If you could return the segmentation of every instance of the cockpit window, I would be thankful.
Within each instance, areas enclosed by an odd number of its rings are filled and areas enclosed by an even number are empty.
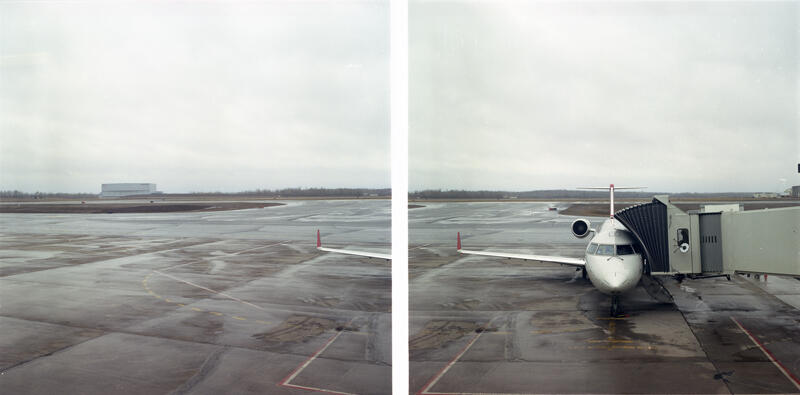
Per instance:
[[[605,255],[610,256],[614,255],[614,245],[608,245],[603,244],[599,245],[597,250],[596,253],[598,255]]]
[[[629,255],[634,254],[634,250],[632,246],[630,245],[617,245],[617,255]]]
[[[598,244],[594,243],[590,243],[587,249],[587,253],[590,254],[595,254],[596,249],[597,251]]]

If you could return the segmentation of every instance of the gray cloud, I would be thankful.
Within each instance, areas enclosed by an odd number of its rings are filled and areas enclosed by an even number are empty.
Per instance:
[[[410,6],[410,74],[409,189],[444,188],[538,189],[614,183],[646,185],[657,191],[777,190],[779,177],[800,184],[795,168],[800,156],[798,133],[798,3],[640,2],[607,3],[487,2],[412,2]]]
[[[388,4],[384,2],[154,3],[6,3],[0,6],[0,188],[49,191],[94,191],[103,182],[155,182],[166,191],[236,190],[298,186],[355,187],[385,187],[389,185],[388,76]]]

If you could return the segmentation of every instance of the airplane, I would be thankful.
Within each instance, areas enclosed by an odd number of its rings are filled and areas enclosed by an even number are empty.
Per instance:
[[[317,231],[317,241],[316,248],[321,251],[338,253],[350,255],[362,256],[372,258],[384,259],[388,261],[392,259],[391,254],[384,254],[373,252],[368,252],[351,250],[341,249],[334,249],[330,248],[322,247],[319,228]]]
[[[598,229],[592,229],[589,221],[584,219],[576,219],[571,225],[571,231],[576,238],[583,238],[594,232],[583,258],[508,253],[489,251],[462,250],[460,231],[457,237],[457,251],[462,254],[467,254],[557,263],[576,267],[582,270],[583,278],[588,278],[599,291],[612,297],[611,306],[611,317],[621,315],[620,295],[634,288],[642,278],[644,262],[640,248],[629,230],[622,224],[614,219],[614,189],[642,189],[638,187],[616,187],[612,184],[608,187],[592,187],[580,189],[601,189],[610,191],[610,218],[604,221]]]

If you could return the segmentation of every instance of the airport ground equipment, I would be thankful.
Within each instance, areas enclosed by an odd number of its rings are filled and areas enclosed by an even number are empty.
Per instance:
[[[685,212],[670,203],[666,195],[654,196],[653,202],[638,205],[617,211],[614,216],[628,228],[641,246],[645,260],[645,273],[653,275],[703,276],[728,275],[735,273],[758,273],[795,276],[800,277],[800,207],[781,208],[744,211],[738,205],[710,205],[699,211]]]

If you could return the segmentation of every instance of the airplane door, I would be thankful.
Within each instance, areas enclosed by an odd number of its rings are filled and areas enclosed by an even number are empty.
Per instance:
[[[699,214],[699,220],[701,252],[701,266],[702,272],[723,272],[722,255],[722,246],[720,213]]]

